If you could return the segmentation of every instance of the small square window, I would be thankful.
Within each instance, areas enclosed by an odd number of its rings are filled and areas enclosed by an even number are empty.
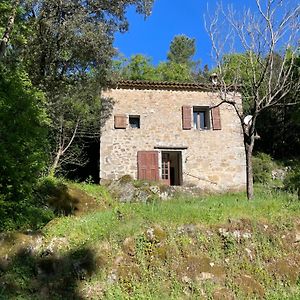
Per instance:
[[[140,128],[140,116],[129,116],[129,127],[132,128]]]
[[[207,107],[193,107],[193,125],[194,129],[203,130],[210,129],[210,123],[209,112],[209,108]]]

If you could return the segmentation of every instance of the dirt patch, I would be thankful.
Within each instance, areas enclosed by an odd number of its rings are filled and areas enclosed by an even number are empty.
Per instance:
[[[212,296],[213,300],[234,300],[235,298],[231,291],[226,288],[220,288],[216,290],[215,290]]]
[[[194,281],[200,281],[212,279],[215,281],[223,280],[225,277],[225,270],[220,266],[215,265],[208,257],[204,256],[199,256],[191,255],[182,259],[177,268],[176,267],[176,272],[181,281],[185,282]]]
[[[112,275],[113,273],[115,277],[119,282],[124,283],[130,282],[132,279],[138,280],[141,278],[141,274],[139,266],[135,258],[131,257],[127,255],[119,255],[121,256],[117,256],[114,262],[114,266],[111,273]]]
[[[129,255],[130,256],[134,256],[136,253],[136,245],[135,241],[133,237],[129,237],[125,239],[123,243],[122,248],[124,253]]]
[[[248,275],[242,275],[238,278],[236,279],[236,283],[242,292],[246,295],[250,297],[256,297],[263,298],[265,294],[264,289],[260,283],[255,280],[255,279]]]
[[[269,269],[274,278],[281,281],[289,283],[296,284],[297,281],[300,274],[300,269],[299,265],[296,264],[295,258],[287,258],[285,259],[279,260],[275,262],[270,265]]]

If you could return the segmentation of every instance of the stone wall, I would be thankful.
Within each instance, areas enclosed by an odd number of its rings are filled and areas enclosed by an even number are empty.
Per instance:
[[[186,105],[195,106],[211,106],[219,103],[218,98],[212,92],[157,89],[148,89],[120,88],[106,91],[105,96],[114,98],[115,103],[113,113],[106,123],[102,131],[100,151],[100,179],[117,179],[127,174],[137,179],[137,152],[171,147],[181,149],[182,153],[182,173],[183,185],[195,185],[205,189],[214,191],[235,190],[245,189],[246,179],[245,157],[242,133],[239,120],[232,106],[225,104],[220,106],[222,130],[198,130],[193,128],[189,130],[182,130],[182,106]],[[114,129],[114,118],[115,114],[140,115],[140,129],[129,128],[123,129]],[[235,100],[241,103],[241,99]]]

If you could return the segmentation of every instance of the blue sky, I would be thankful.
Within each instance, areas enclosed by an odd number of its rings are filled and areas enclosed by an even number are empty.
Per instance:
[[[116,34],[115,47],[127,57],[139,53],[144,54],[153,58],[153,63],[156,64],[162,61],[166,60],[166,58],[170,43],[175,35],[183,34],[196,39],[197,52],[194,59],[200,59],[202,67],[206,64],[212,65],[211,57],[210,53],[211,49],[210,41],[204,27],[204,15],[207,11],[207,2],[210,11],[213,11],[217,2],[213,0],[155,0],[152,15],[145,20],[143,16],[136,14],[134,9],[129,9],[127,15],[130,24],[128,33],[122,34]],[[244,7],[251,8],[255,7],[255,0],[223,0],[223,5],[233,4],[236,9],[242,11]]]

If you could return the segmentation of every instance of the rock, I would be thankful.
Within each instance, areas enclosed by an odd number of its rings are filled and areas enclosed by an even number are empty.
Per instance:
[[[182,282],[185,283],[190,284],[192,282],[191,278],[187,277],[189,276],[184,275],[181,279]]]
[[[245,248],[245,253],[246,251],[247,255],[251,261],[252,261],[254,257],[251,250],[249,248]]]
[[[284,180],[289,169],[287,166],[286,168],[282,169],[278,169],[272,170],[271,174],[272,178],[272,180],[276,180],[277,179],[282,181]]]
[[[219,228],[218,231],[220,235],[220,236],[225,237],[232,237],[237,240],[240,241],[242,239],[250,239],[252,236],[253,235],[249,232],[248,231],[244,232],[240,230],[236,230],[232,231],[232,232],[227,229],[223,228]]]
[[[130,202],[146,202],[151,201],[154,199],[168,200],[176,195],[192,196],[196,196],[203,195],[203,191],[196,187],[175,186],[171,186],[163,185],[159,183],[143,181],[137,181],[133,180],[131,176],[126,175],[115,181],[108,182],[107,186],[111,194],[117,199],[121,202],[127,203]]]
[[[294,242],[297,243],[299,243],[300,241],[300,232],[296,232],[295,234],[295,238]]]
[[[51,239],[47,246],[46,244],[41,255],[42,256],[48,256],[53,254],[57,252],[61,249],[63,248],[67,248],[69,246],[69,242],[67,238],[63,237],[57,237],[59,238],[54,237],[56,238]]]
[[[125,239],[122,246],[124,252],[129,255],[132,256],[134,256],[136,252],[135,246],[136,247],[135,241],[133,237],[129,237]]]
[[[107,278],[107,283],[110,285],[114,284],[118,279],[117,272],[115,269],[111,271]]]
[[[157,194],[161,193],[160,192],[160,190],[158,186],[150,186],[149,189],[152,193]]]
[[[200,281],[203,281],[213,279],[215,277],[212,273],[206,272],[202,272],[198,277],[197,275],[197,279]]]
[[[158,225],[156,225],[151,228],[147,229],[145,233],[147,239],[151,242],[159,243],[160,242],[166,239],[167,235],[165,231]]]
[[[190,235],[194,235],[196,231],[196,226],[192,224],[187,224],[189,225],[183,225],[177,228],[177,233],[180,235],[186,234]]]

